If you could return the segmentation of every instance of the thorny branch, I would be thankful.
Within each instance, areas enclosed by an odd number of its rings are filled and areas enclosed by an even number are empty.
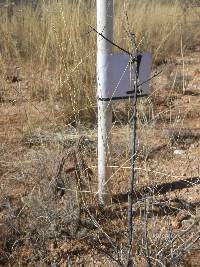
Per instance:
[[[133,154],[132,161],[132,170],[129,188],[128,197],[128,246],[127,265],[128,267],[132,267],[133,266],[132,253],[133,231],[133,200],[134,188],[136,180],[135,163],[136,165],[136,143],[137,123],[137,99],[138,79],[139,74],[138,71],[138,66],[136,65],[134,79],[133,81],[132,72],[132,64],[138,64],[138,62],[134,63],[133,63],[132,59],[135,52],[137,53],[135,37],[135,35],[129,31],[129,37],[131,41],[133,48],[133,52],[130,58],[131,65],[130,70],[130,82],[131,80],[130,86],[130,90],[134,90],[133,111],[132,120],[132,132],[133,130],[132,137],[132,156]]]

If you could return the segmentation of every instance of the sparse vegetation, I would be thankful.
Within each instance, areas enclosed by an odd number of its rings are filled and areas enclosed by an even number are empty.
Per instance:
[[[130,173],[130,122],[132,107],[131,102],[117,102],[113,104],[113,120],[112,183],[113,204],[104,209],[98,205],[97,198],[96,150],[97,140],[96,113],[96,34],[90,31],[88,25],[95,25],[95,0],[34,1],[13,5],[11,0],[0,1],[0,134],[0,266],[98,266],[126,266],[127,248],[127,186]],[[114,0],[115,8],[115,27],[114,41],[126,49],[131,49],[126,30],[127,16],[132,30],[136,33],[139,50],[150,50],[153,54],[153,71],[163,69],[162,74],[152,81],[152,94],[138,102],[138,118],[137,179],[134,197],[134,240],[133,247],[135,267],[172,266],[199,266],[199,243],[200,207],[199,191],[200,159],[199,89],[200,83],[199,38],[198,27],[200,20],[199,1],[163,1],[159,0],[125,1]]]
[[[0,27],[1,41],[0,39],[1,55],[1,64],[5,66],[11,62],[15,62],[16,65],[24,66],[28,69],[34,70],[29,85],[29,90],[31,93],[31,97],[36,97],[40,99],[51,99],[55,103],[58,99],[62,99],[65,106],[65,113],[68,118],[68,121],[85,119],[86,120],[94,119],[95,93],[95,74],[96,36],[94,32],[88,33],[89,29],[88,24],[95,25],[95,4],[93,1],[89,6],[83,1],[41,1],[36,9],[29,5],[20,5],[14,6],[12,14],[8,13],[9,5],[1,9]],[[136,34],[139,45],[139,49],[152,51],[155,64],[160,64],[164,62],[170,61],[171,57],[180,53],[181,39],[181,35],[183,36],[184,46],[184,51],[193,47],[196,42],[197,32],[192,30],[193,24],[198,22],[199,16],[192,10],[188,9],[185,22],[181,4],[178,1],[174,3],[163,3],[159,1],[151,1],[145,0],[141,2],[135,1],[125,1],[123,4],[115,0],[115,41],[127,49],[129,45],[124,28],[125,24],[125,11],[127,11],[130,25]],[[12,0],[7,2],[11,4]],[[84,112],[80,111],[84,108]]]

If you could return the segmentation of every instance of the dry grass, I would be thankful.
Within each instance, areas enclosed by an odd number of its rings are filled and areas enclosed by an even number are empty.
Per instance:
[[[112,238],[119,247],[119,253],[122,260],[126,260],[127,224],[127,203],[119,197],[127,194],[128,180],[130,176],[130,127],[131,103],[117,103],[113,105],[115,120],[113,124],[112,181],[112,191],[114,202],[108,210],[100,209],[97,204],[97,193],[96,156],[97,136],[94,122],[96,118],[95,79],[95,71],[96,37],[95,33],[87,34],[89,24],[95,25],[95,8],[93,3],[89,9],[83,1],[48,1],[42,1],[36,10],[29,6],[17,6],[10,18],[6,8],[2,9],[0,20],[0,78],[0,127],[0,176],[1,180],[0,195],[0,263],[5,266],[71,266],[103,266],[117,266],[106,258],[109,253],[116,258],[118,255],[111,245],[108,238]],[[139,101],[137,177],[136,192],[140,192],[134,207],[134,238],[135,266],[147,266],[147,246],[149,246],[152,266],[165,266],[172,259],[174,249],[179,252],[189,244],[188,236],[195,239],[199,232],[199,224],[194,222],[199,216],[199,181],[187,183],[187,177],[199,177],[199,135],[199,101],[198,97],[200,85],[198,52],[186,57],[186,52],[197,42],[196,33],[191,22],[199,19],[193,9],[189,10],[185,21],[182,6],[176,1],[148,1],[124,1],[115,0],[115,41],[124,47],[130,49],[125,29],[127,25],[124,10],[127,10],[130,25],[136,33],[141,50],[148,49],[154,54],[154,67],[176,57],[176,61],[168,75],[162,75],[152,83],[153,91],[152,95]],[[182,76],[181,37],[183,42],[184,61],[192,78],[184,95],[182,91]],[[185,187],[181,190],[172,190],[173,185],[186,178]],[[81,153],[76,149],[80,139],[80,134],[84,135]],[[66,159],[60,171],[58,171],[63,155]],[[85,128],[86,122],[92,123],[92,129]],[[166,183],[171,191],[166,189],[161,192]],[[183,235],[188,226],[193,228]],[[102,258],[103,248],[107,256]],[[82,180],[77,182],[77,173]],[[196,82],[197,90],[192,89]],[[183,220],[182,213],[188,218]],[[174,81],[169,84],[169,78]],[[157,187],[159,192],[153,192]],[[81,125],[83,119],[85,125]]]
[[[61,99],[65,108],[65,114],[68,115],[67,121],[94,120],[95,116],[95,71],[96,37],[95,33],[86,34],[89,31],[88,24],[95,25],[95,6],[93,0],[90,5],[86,5],[84,1],[47,1],[41,1],[36,10],[29,6],[16,6],[11,17],[9,7],[1,9],[0,26],[1,41],[0,39],[1,54],[0,58],[1,72],[5,73],[8,61],[20,65],[26,64],[26,68],[40,76],[39,84],[33,79],[29,85],[32,98],[38,97],[40,100],[49,99],[54,103]],[[140,50],[150,50],[154,55],[154,61],[156,65],[169,60],[172,56],[180,53],[181,39],[183,35],[184,48],[189,48],[195,44],[196,38],[196,32],[191,30],[194,21],[197,21],[198,17],[193,10],[187,11],[187,16],[185,21],[182,7],[178,1],[174,4],[143,0],[142,2],[134,1],[126,1],[122,4],[116,1],[114,10],[115,18],[115,34],[114,40],[121,45],[128,48],[129,44],[125,29],[127,25],[125,13],[127,11],[130,27],[136,34]]]

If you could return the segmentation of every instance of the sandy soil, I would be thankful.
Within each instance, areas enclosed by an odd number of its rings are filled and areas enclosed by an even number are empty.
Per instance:
[[[113,129],[113,148],[111,164],[113,203],[104,210],[97,206],[96,146],[97,142],[97,127],[88,128],[83,125],[76,129],[71,125],[65,125],[61,109],[53,109],[49,100],[39,101],[30,96],[29,73],[23,69],[17,74],[14,66],[7,79],[1,82],[5,93],[1,96],[0,109],[0,177],[1,181],[0,196],[0,266],[119,266],[110,257],[118,258],[115,247],[111,240],[115,240],[121,249],[119,258],[123,260],[127,240],[126,227],[127,193],[130,174],[130,141],[131,131],[124,121],[128,121],[123,104],[115,108],[116,120]],[[135,191],[134,212],[134,246],[136,266],[145,266],[144,245],[144,230],[146,226],[149,231],[149,246],[151,251],[153,266],[161,266],[158,260],[170,259],[170,251],[184,254],[176,266],[200,266],[199,234],[200,204],[200,66],[200,53],[197,48],[195,52],[191,53],[184,57],[184,70],[182,58],[177,58],[165,66],[158,67],[164,69],[163,73],[152,82],[152,95],[139,101],[137,179]],[[169,233],[173,237],[180,236],[169,249],[164,246],[169,243]],[[73,168],[77,164],[77,160],[82,162],[79,178]],[[80,195],[73,191],[77,185],[84,192]],[[163,247],[163,256],[157,257],[161,248]],[[65,159],[63,166],[59,167],[63,159]],[[84,137],[80,143],[80,136]],[[61,187],[65,188],[62,192]]]

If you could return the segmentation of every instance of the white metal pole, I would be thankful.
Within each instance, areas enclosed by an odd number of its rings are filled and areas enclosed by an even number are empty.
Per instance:
[[[108,204],[110,197],[110,184],[111,183],[107,182],[110,176],[110,168],[107,168],[110,155],[111,143],[112,112],[111,104],[110,102],[98,100],[98,184],[99,202],[103,205]],[[101,92],[107,90],[106,86],[109,73],[108,72],[108,56],[112,51],[112,44],[107,41],[101,36],[97,34],[97,85],[98,95],[101,95]],[[114,39],[113,38],[113,0],[96,0],[97,10],[97,31],[103,35],[110,40]]]

